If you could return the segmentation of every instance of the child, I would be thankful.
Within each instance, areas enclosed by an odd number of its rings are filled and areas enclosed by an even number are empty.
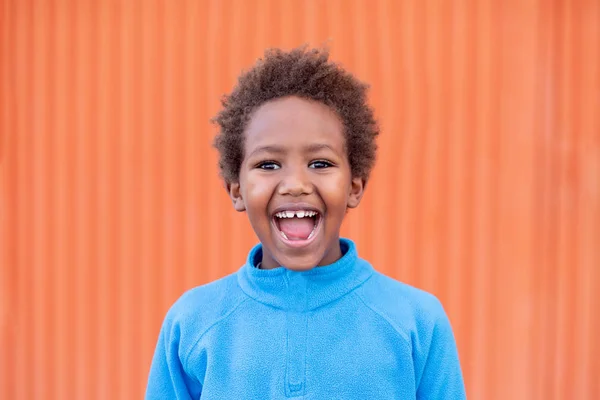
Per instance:
[[[290,51],[271,50],[251,69],[242,75],[233,91],[223,100],[223,108],[215,119],[221,130],[214,143],[220,154],[220,169],[235,210],[245,211],[261,243],[249,252],[246,264],[236,273],[187,292],[172,306],[165,319],[151,366],[146,399],[345,399],[465,399],[465,394],[453,332],[442,306],[434,296],[384,276],[358,256],[354,242],[339,237],[341,223],[348,209],[358,207],[375,159],[377,127],[372,110],[366,103],[367,86],[329,60],[327,51],[301,48]]]

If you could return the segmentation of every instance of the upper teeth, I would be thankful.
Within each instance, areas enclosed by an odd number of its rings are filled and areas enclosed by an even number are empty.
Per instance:
[[[297,211],[282,211],[275,214],[276,217],[281,218],[291,218],[295,217],[299,218],[310,217],[317,215],[317,212],[313,211],[305,210],[299,210]]]

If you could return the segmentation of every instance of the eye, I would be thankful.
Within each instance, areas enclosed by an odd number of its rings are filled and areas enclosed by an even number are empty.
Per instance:
[[[276,170],[282,167],[274,161],[264,161],[257,164],[256,168],[258,168],[264,170]]]
[[[317,161],[313,161],[309,164],[309,168],[320,169],[332,167],[334,164],[328,161],[324,160],[315,160]]]

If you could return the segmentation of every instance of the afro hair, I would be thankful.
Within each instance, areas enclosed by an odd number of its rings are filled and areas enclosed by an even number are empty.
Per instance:
[[[336,112],[343,123],[346,149],[353,177],[361,177],[366,183],[375,161],[377,146],[375,140],[380,132],[372,109],[367,102],[367,93],[368,85],[358,80],[336,63],[329,61],[329,53],[327,49],[308,49],[305,45],[287,52],[280,49],[268,49],[251,69],[241,74],[232,92],[222,98],[222,110],[211,120],[220,126],[219,132],[215,138],[214,145],[219,153],[219,167],[222,178],[228,183],[238,182],[240,169],[244,156],[244,131],[255,110],[268,101],[289,96],[295,96],[324,103]]]

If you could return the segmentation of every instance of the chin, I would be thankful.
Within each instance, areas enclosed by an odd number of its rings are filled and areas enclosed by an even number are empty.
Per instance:
[[[320,259],[315,258],[313,253],[309,256],[305,257],[283,256],[278,258],[279,263],[287,269],[299,272],[306,271],[310,270],[318,266]]]

